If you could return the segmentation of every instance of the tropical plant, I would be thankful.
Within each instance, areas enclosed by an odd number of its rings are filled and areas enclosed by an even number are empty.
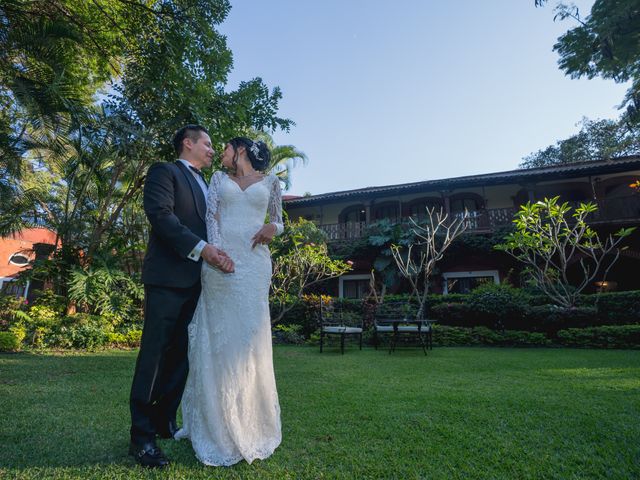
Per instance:
[[[278,255],[274,255],[273,264],[273,272],[271,288],[271,302],[277,312],[272,320],[275,324],[290,310],[301,302],[304,295],[310,287],[326,280],[338,277],[352,270],[351,262],[331,259],[328,253],[326,244],[320,243],[308,242],[310,222],[302,220],[296,223],[286,225],[281,245],[286,245],[287,248],[279,248]],[[306,229],[305,234],[301,233]]]
[[[445,252],[458,237],[464,233],[468,226],[468,214],[454,216],[451,220],[441,207],[437,212],[435,208],[426,208],[427,215],[424,223],[419,223],[411,217],[413,238],[406,247],[395,244],[390,247],[396,265],[400,273],[409,283],[413,294],[419,305],[416,315],[416,319],[423,319],[426,314],[426,310],[431,278],[437,263],[443,258]]]
[[[259,77],[242,83],[233,92],[225,88],[233,60],[225,38],[216,29],[230,11],[228,0],[93,0],[87,3],[70,0],[5,0],[0,7],[0,144],[0,236],[34,225],[44,225],[58,233],[54,258],[39,260],[29,275],[36,279],[53,281],[59,294],[67,295],[67,286],[79,281],[78,272],[100,272],[100,265],[93,266],[97,258],[114,257],[117,269],[132,274],[140,270],[141,252],[148,233],[141,205],[141,190],[147,168],[152,162],[174,159],[170,138],[175,130],[186,123],[199,123],[208,127],[213,141],[218,143],[248,129],[265,130],[289,129],[292,122],[277,115],[280,90],[267,88]]]
[[[144,291],[142,285],[125,272],[104,265],[99,267],[90,267],[85,270],[78,268],[72,269],[69,285],[69,298],[73,301],[85,312],[106,315],[111,314],[133,322],[139,322],[142,317],[142,302],[144,298]]]
[[[283,182],[285,191],[289,189],[291,185],[291,172],[294,167],[301,163],[306,166],[308,159],[306,154],[292,145],[277,145],[270,134],[263,131],[253,133],[252,138],[262,140],[268,147],[271,152],[271,160],[266,172],[273,172]]]
[[[587,223],[587,218],[598,211],[593,203],[582,203],[574,210],[567,202],[559,203],[559,196],[534,203],[528,203],[522,206],[515,216],[514,222],[516,230],[505,237],[504,243],[496,245],[496,249],[504,251],[525,265],[524,272],[535,287],[539,288],[555,305],[565,308],[575,307],[578,295],[597,278],[604,280],[608,272],[619,257],[622,240],[634,231],[635,227],[621,229],[616,233],[601,240],[598,234]],[[569,269],[575,262],[578,266],[579,279],[574,283],[570,280]]]

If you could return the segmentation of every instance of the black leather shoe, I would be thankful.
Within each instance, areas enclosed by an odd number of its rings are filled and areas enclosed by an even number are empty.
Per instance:
[[[137,463],[143,467],[152,468],[162,468],[169,465],[169,461],[162,451],[157,446],[154,442],[148,442],[141,444],[130,443],[129,455],[132,455]]]
[[[157,434],[160,438],[167,439],[174,439],[175,435],[179,429],[175,420],[173,420],[162,426],[157,428]]]

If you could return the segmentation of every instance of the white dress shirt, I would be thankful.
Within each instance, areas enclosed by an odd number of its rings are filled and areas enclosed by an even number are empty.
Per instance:
[[[178,161],[185,165],[196,180],[202,191],[206,199],[208,187],[203,178],[190,168],[192,167],[195,168],[191,163],[184,159],[178,159]],[[207,241],[201,240],[188,255],[189,259],[196,262],[199,261],[202,251],[207,244]]]

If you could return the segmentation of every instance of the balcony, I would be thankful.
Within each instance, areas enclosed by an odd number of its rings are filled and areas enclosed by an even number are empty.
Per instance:
[[[640,222],[640,196],[636,195],[627,196],[614,198],[599,202],[599,210],[590,219],[592,224],[621,223],[633,223]],[[508,208],[488,209],[470,212],[467,232],[474,233],[489,233],[498,227],[511,224],[517,209],[512,207]],[[363,238],[369,224],[365,222],[348,222],[344,223],[319,225],[318,227],[326,233],[329,241],[347,240]],[[409,216],[400,219],[400,224],[410,224]],[[575,208],[581,202],[570,202]]]

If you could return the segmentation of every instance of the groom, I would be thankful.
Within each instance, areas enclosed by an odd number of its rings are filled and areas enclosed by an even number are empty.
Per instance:
[[[170,462],[156,444],[156,436],[172,439],[177,429],[176,416],[188,373],[188,325],[192,318],[201,290],[200,278],[202,259],[226,273],[234,271],[233,262],[224,252],[207,243],[205,218],[207,185],[201,172],[202,168],[211,166],[214,153],[209,135],[204,127],[197,125],[187,125],[176,132],[172,143],[179,158],[175,163],[155,163],[149,168],[144,185],[144,210],[151,226],[150,236],[142,270],[142,280],[145,290],[144,327],[130,395],[131,425],[131,442],[129,452],[140,465],[147,467],[164,467]]]

